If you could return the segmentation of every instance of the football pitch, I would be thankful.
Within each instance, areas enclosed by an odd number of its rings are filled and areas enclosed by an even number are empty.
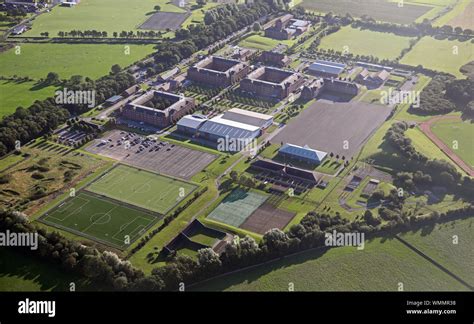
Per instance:
[[[45,223],[100,242],[119,248],[125,248],[132,243],[144,233],[152,224],[158,220],[158,217],[139,210],[117,204],[107,199],[101,198],[89,193],[81,192],[76,196],[64,202],[51,211],[42,216],[40,220]]]
[[[87,190],[98,194],[150,210],[164,215],[195,190],[197,186],[186,182],[163,176],[150,172],[123,165],[120,165],[101,177],[90,185]]]

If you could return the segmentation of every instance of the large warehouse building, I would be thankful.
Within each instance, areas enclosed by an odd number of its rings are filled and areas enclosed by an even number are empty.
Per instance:
[[[172,125],[182,117],[192,111],[195,107],[195,99],[161,91],[149,91],[135,100],[127,104],[121,111],[121,115],[125,118],[136,121],[159,127],[166,127]]]
[[[341,74],[346,67],[346,64],[329,61],[321,60],[317,60],[307,68],[307,73],[317,76],[332,78],[330,77],[337,78]]]
[[[239,109],[230,109],[230,110],[213,118],[209,119],[201,115],[188,115],[181,118],[177,124],[177,129],[179,133],[201,139],[215,144],[223,139],[242,144],[238,147],[242,148],[261,135],[262,129],[266,128],[273,123],[273,117],[269,115],[260,114]]]
[[[236,108],[232,108],[225,112],[223,116],[224,119],[230,120],[259,127],[259,128],[264,129],[268,128],[273,122],[273,116],[254,112]]]
[[[304,82],[304,80],[301,74],[272,67],[260,67],[251,73],[244,79],[240,83],[240,90],[245,93],[251,95],[265,98],[282,100],[302,86]]]
[[[223,58],[214,56],[210,56],[197,63],[188,70],[187,77],[189,80],[218,87],[227,87],[239,81],[249,73],[249,66],[245,63],[236,60]]]

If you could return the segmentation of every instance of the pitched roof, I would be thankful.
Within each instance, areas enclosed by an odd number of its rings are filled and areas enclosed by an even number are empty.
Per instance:
[[[182,126],[195,129],[197,129],[208,119],[204,116],[200,115],[196,114],[197,115],[187,115],[181,118],[177,123],[178,126]]]
[[[316,162],[321,162],[327,154],[326,152],[316,150],[312,149],[307,146],[301,147],[301,146],[285,143],[279,150],[279,152],[295,156],[312,160]]]

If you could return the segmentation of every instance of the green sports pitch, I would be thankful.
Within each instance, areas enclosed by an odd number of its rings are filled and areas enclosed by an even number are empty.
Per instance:
[[[158,217],[141,210],[117,204],[110,200],[98,197],[92,194],[82,191],[76,196],[65,201],[49,212],[43,215],[40,220],[46,224],[54,226],[108,245],[123,249],[140,237],[149,227],[159,219]]]
[[[195,190],[197,186],[183,181],[163,176],[150,172],[123,165],[119,165],[101,177],[86,188],[86,190],[133,205],[141,207],[164,215],[168,212]]]

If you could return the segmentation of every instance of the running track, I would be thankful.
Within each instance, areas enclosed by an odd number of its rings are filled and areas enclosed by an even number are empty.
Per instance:
[[[439,116],[428,120],[428,121],[420,123],[419,126],[425,135],[436,145],[453,161],[470,176],[474,178],[474,170],[458,156],[440,139],[432,132],[431,127],[434,123],[440,120],[452,119],[455,120],[460,120],[459,116]]]

